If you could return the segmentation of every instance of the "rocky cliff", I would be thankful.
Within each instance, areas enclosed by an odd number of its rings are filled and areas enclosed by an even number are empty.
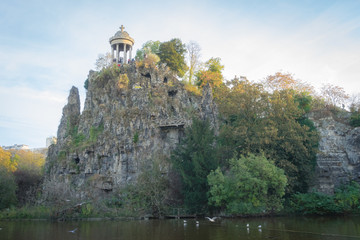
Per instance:
[[[116,66],[104,69],[99,72],[90,71],[88,78],[88,89],[85,102],[84,109],[80,115],[80,103],[78,90],[74,87],[71,89],[67,104],[63,109],[63,113],[58,130],[58,143],[50,147],[45,169],[46,173],[44,184],[44,197],[49,200],[62,200],[70,198],[84,199],[115,190],[136,179],[139,169],[155,158],[165,158],[169,156],[171,150],[175,148],[184,134],[184,128],[190,125],[194,116],[208,120],[214,128],[218,129],[217,116],[217,109],[212,98],[212,92],[210,88],[205,88],[202,97],[186,90],[184,85],[175,78],[165,67],[155,68],[136,67],[134,63],[120,67]]]
[[[314,123],[320,134],[319,151],[317,155],[316,175],[315,177],[314,188],[322,193],[332,194],[336,188],[343,184],[347,183],[352,180],[360,183],[360,128],[354,128],[350,126],[348,121],[350,116],[347,112],[335,114],[329,111],[324,110],[311,113],[309,117]]]

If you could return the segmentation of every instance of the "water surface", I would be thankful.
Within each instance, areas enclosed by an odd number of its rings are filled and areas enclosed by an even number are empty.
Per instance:
[[[130,239],[134,240],[155,239],[159,240],[164,239],[180,240],[184,239],[193,240],[251,239],[287,239],[296,240],[305,239],[309,240],[322,239],[330,240],[334,239],[360,239],[360,217],[313,217],[309,218],[305,217],[275,217],[277,218],[220,219],[213,223],[205,219],[187,219],[187,224],[181,219],[159,220],[105,221],[84,221],[62,222],[34,221],[0,221],[0,240],[32,240],[51,239],[55,240],[72,239],[103,240],[118,239],[125,240]],[[68,232],[75,229],[74,233]],[[195,223],[199,220],[199,226]]]

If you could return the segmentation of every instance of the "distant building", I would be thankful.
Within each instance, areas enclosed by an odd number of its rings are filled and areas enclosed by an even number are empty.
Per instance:
[[[29,146],[24,144],[15,144],[11,146],[3,146],[1,147],[5,150],[15,149],[16,150],[29,150]]]
[[[50,145],[58,143],[57,142],[57,138],[53,136],[49,137],[46,139],[46,147],[47,149]]]

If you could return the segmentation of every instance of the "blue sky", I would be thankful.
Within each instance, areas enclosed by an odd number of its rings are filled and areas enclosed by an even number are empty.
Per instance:
[[[167,41],[176,37],[186,43],[192,40],[198,42],[202,49],[202,61],[219,56],[225,66],[224,74],[227,80],[240,75],[256,81],[260,80],[278,71],[288,72],[318,88],[327,83],[343,87],[349,94],[360,93],[359,73],[360,69],[360,1],[356,0],[279,1],[274,0],[232,1],[187,1],[165,1],[161,0],[147,1],[136,0],[132,1],[85,1],[5,0],[0,3],[0,145],[25,144],[35,147],[45,146],[46,137],[55,135],[70,88],[74,85],[79,88],[83,104],[85,96],[83,84],[90,69],[94,69],[94,64],[98,54],[107,52],[110,48],[108,41],[123,23],[125,29],[135,40],[135,50],[148,40]]]

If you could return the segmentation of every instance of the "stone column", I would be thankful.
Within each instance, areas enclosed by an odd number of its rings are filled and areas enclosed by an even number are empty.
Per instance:
[[[115,47],[111,46],[111,60],[113,63],[114,55],[114,48]]]
[[[126,45],[124,42],[124,64],[128,63],[127,62],[127,54],[126,49]]]
[[[116,44],[116,63],[120,62],[119,61],[119,44]]]
[[[129,54],[130,62],[132,59],[132,46],[130,46]]]

